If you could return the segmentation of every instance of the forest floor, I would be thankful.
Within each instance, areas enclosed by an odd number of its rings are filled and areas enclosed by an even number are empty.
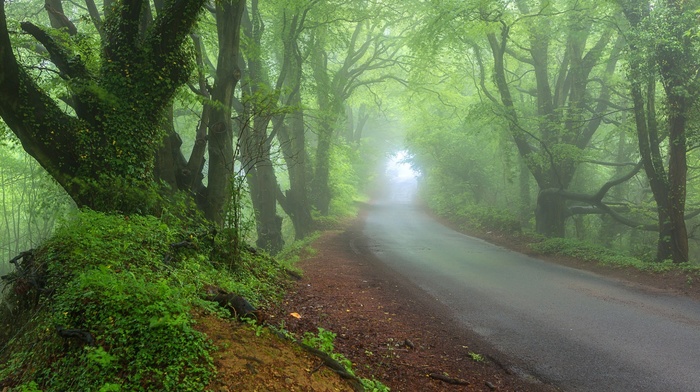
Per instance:
[[[448,309],[385,266],[367,251],[362,239],[363,220],[361,216],[341,230],[327,231],[313,245],[314,253],[306,256],[298,265],[304,272],[303,278],[292,285],[284,301],[275,309],[269,310],[268,321],[300,336],[307,332],[316,332],[319,327],[336,332],[335,349],[351,360],[358,377],[378,379],[394,391],[556,391],[556,388],[541,381],[523,377],[517,372],[518,364],[506,357],[476,334],[465,330],[451,317]],[[322,361],[268,333],[262,342],[255,337],[252,329],[229,324],[213,318],[203,319],[202,326],[219,347],[216,359],[219,375],[212,385],[214,391],[336,391],[353,390],[350,386],[327,368]],[[684,295],[700,299],[700,287],[683,273],[649,273],[627,268],[606,267],[570,258],[535,255],[528,247],[526,238],[474,231],[467,233],[504,247],[576,268],[590,270],[648,290]]]

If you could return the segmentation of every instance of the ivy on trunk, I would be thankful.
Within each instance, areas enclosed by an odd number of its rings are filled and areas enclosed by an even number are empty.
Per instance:
[[[140,19],[147,8],[143,0],[125,0],[112,3],[102,25],[102,44],[98,65],[92,68],[69,46],[70,40],[57,39],[49,31],[28,22],[21,23],[22,30],[32,36],[45,47],[70,93],[71,108],[66,110],[52,97],[38,86],[34,79],[18,62],[15,56],[7,27],[4,3],[0,6],[0,115],[20,141],[24,149],[45,168],[79,205],[102,211],[145,212],[149,207],[148,197],[153,194],[153,174],[154,156],[164,136],[161,126],[165,112],[175,92],[188,78],[192,69],[189,50],[183,45],[204,6],[205,0],[174,0],[166,3],[153,22],[144,29]],[[50,14],[59,14],[60,10],[52,8]]]

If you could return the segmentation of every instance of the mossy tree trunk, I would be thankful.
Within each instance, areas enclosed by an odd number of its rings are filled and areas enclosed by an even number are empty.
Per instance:
[[[167,108],[175,92],[188,79],[193,65],[183,45],[204,6],[205,0],[174,0],[166,3],[150,25],[144,30],[141,18],[146,7],[143,0],[123,0],[112,4],[102,24],[103,43],[97,67],[92,68],[62,41],[56,39],[42,28],[25,21],[20,26],[45,47],[71,94],[72,110],[66,111],[46,92],[41,89],[29,72],[19,65],[15,56],[7,27],[4,1],[0,8],[0,115],[21,142],[24,149],[39,162],[79,205],[96,209],[131,213],[146,210],[143,199],[152,185],[155,153],[164,137],[161,125]],[[56,15],[63,13],[54,8]]]

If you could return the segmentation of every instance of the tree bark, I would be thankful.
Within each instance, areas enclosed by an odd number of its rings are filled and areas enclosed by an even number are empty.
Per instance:
[[[104,20],[107,25],[99,73],[94,74],[61,42],[31,23],[23,22],[22,28],[45,46],[52,60],[72,91],[76,116],[66,114],[18,65],[13,53],[7,30],[4,2],[0,10],[0,115],[20,140],[24,149],[46,169],[79,205],[103,211],[121,211],[127,213],[147,212],[150,201],[144,199],[152,187],[154,155],[161,138],[162,114],[175,92],[187,79],[190,68],[172,59],[184,56],[182,45],[188,31],[192,28],[205,0],[176,0],[171,2],[155,20],[147,36],[141,36],[137,24],[132,23],[141,13],[141,1],[124,1]],[[68,24],[52,0],[49,11],[56,25]]]
[[[216,79],[211,94],[211,98],[214,104],[211,108],[208,129],[208,146],[209,158],[208,181],[206,199],[203,209],[207,219],[218,224],[223,224],[226,212],[226,203],[230,201],[232,188],[231,182],[235,173],[234,162],[233,134],[231,116],[231,112],[234,90],[240,78],[241,73],[238,65],[239,59],[240,27],[245,4],[244,0],[229,2],[225,1],[217,2],[216,9],[217,29],[220,49],[217,64]]]
[[[630,56],[630,88],[634,105],[635,119],[641,156],[657,207],[659,234],[656,259],[660,261],[670,259],[676,262],[688,262],[688,242],[685,221],[685,207],[687,172],[686,155],[687,151],[686,132],[689,102],[696,98],[698,93],[697,80],[694,70],[690,38],[686,33],[690,28],[686,22],[695,23],[690,19],[685,19],[683,4],[669,0],[662,4],[670,14],[669,20],[655,18],[656,28],[669,35],[662,43],[652,48],[643,46],[633,39],[627,42],[631,53],[646,53],[648,57],[644,59],[637,55]],[[660,152],[661,141],[658,135],[655,102],[655,69],[663,81],[668,107],[669,157],[667,171],[664,167],[664,160]],[[618,0],[623,12],[632,30],[643,28],[643,21],[649,17],[649,2],[642,0]],[[646,83],[646,97],[642,91]]]

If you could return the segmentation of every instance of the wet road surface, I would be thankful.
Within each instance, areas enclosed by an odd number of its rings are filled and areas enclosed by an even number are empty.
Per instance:
[[[475,331],[511,358],[522,373],[542,379],[568,391],[700,391],[700,303],[690,299],[646,290],[609,278],[532,258],[456,232],[438,223],[411,202],[411,189],[405,184],[400,184],[384,199],[373,202],[367,214],[364,231],[370,251],[384,263],[450,308],[465,327]]]

